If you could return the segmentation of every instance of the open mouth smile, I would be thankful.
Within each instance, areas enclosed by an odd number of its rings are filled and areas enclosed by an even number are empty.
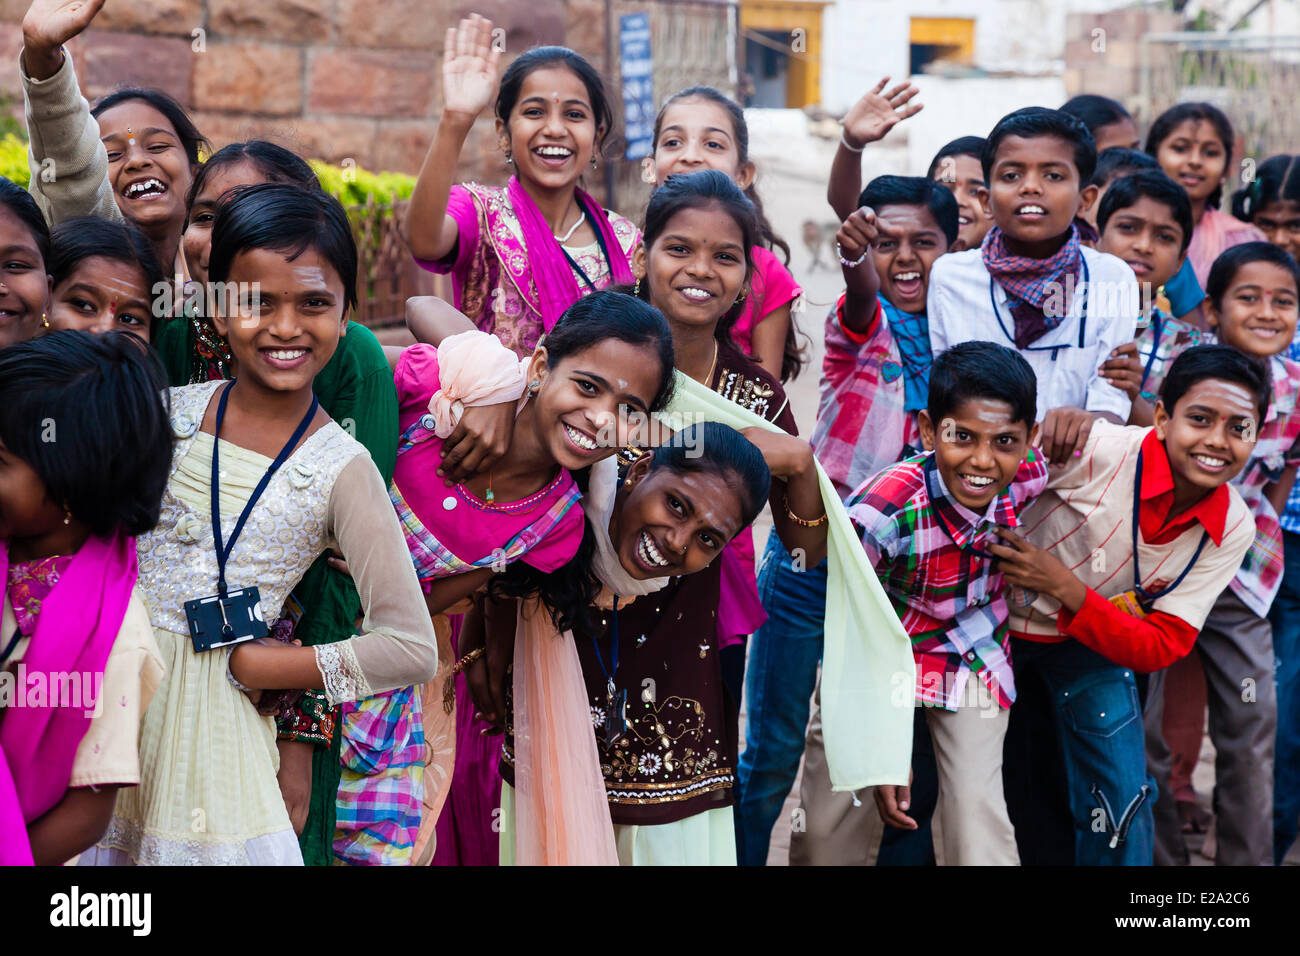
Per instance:
[[[636,549],[637,556],[647,568],[658,569],[671,567],[672,563],[664,556],[648,533],[643,530],[638,538]]]
[[[1220,472],[1231,463],[1227,460],[1216,456],[1212,456],[1204,454],[1194,454],[1190,457],[1204,470],[1212,472]]]
[[[285,370],[294,368],[304,362],[310,353],[310,349],[301,348],[266,348],[258,350],[268,363],[274,367]]]
[[[562,422],[566,437],[571,445],[582,454],[588,454],[599,449],[599,445],[595,439],[586,433],[567,424]]]
[[[967,493],[975,497],[981,496],[995,486],[997,480],[993,477],[964,473],[960,473],[958,476]]]
[[[133,200],[152,200],[160,198],[168,192],[167,188],[162,182],[155,178],[150,178],[130,183],[123,192],[124,197]]]
[[[697,286],[687,286],[676,289],[676,291],[688,300],[694,303],[703,303],[715,298],[714,294],[704,289]]]

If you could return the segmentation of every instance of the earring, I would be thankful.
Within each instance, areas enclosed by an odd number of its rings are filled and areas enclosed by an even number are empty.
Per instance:
[[[635,282],[634,286],[633,295],[635,296],[639,296],[640,289],[641,283],[641,279],[642,278],[638,277]]]
[[[65,507],[65,516],[62,523],[66,526],[70,525],[72,518],[71,510]]]
[[[593,155],[591,162],[591,168],[596,171],[597,168],[597,158]]]
[[[508,165],[513,165],[514,162],[513,157],[511,152],[507,152],[505,158]]]
[[[540,387],[540,380],[534,379],[528,383],[528,391],[531,396],[536,393]]]
[[[748,293],[748,289],[742,289],[735,300],[735,304],[743,303]]]
[[[632,486],[632,479],[629,477],[624,480],[623,484],[625,487],[630,489]]]
[[[41,318],[41,324],[44,329],[51,329],[47,314],[43,312]]]

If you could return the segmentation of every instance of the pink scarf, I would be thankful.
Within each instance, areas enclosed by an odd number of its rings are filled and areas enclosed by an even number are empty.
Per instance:
[[[121,628],[138,573],[135,540],[118,534],[112,540],[90,537],[73,558],[57,584],[43,602],[34,634],[22,662],[29,683],[36,674],[101,674]],[[92,719],[85,706],[60,706],[52,699],[46,707],[10,706],[0,726],[0,747],[12,777],[22,821],[30,823],[58,804],[68,786],[75,755]],[[14,808],[4,802],[4,774],[0,772],[0,834],[12,827]],[[9,561],[6,543],[0,540],[0,582],[7,581]],[[26,686],[16,682],[15,694],[26,694]]]
[[[522,230],[524,245],[539,299],[538,310],[542,317],[544,331],[549,332],[567,308],[583,296],[567,258],[537,206],[516,178],[512,176],[507,187],[508,199]],[[608,252],[611,275],[614,284],[632,284],[634,280],[629,265],[607,216],[598,204],[583,190],[575,188],[577,201]]]

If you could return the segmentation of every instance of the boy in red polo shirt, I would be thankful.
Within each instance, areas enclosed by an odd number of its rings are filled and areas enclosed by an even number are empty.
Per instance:
[[[1081,456],[1050,478],[1048,489],[1022,517],[1023,536],[1001,531],[1006,544],[990,546],[1010,587],[1012,650],[1017,686],[1039,683],[1051,698],[1052,727],[1031,726],[1012,709],[1004,763],[1007,799],[1023,862],[1039,862],[1042,847],[1052,845],[1051,833],[1041,833],[1032,809],[1058,792],[1026,755],[1036,751],[1034,733],[1053,733],[1062,758],[1077,865],[1150,865],[1154,853],[1153,784],[1146,772],[1143,726],[1134,673],[1157,671],[1189,653],[1217,597],[1232,580],[1255,537],[1254,516],[1228,482],[1246,466],[1271,396],[1269,372],[1259,361],[1228,347],[1215,345],[1190,348],[1171,364],[1150,429],[1096,423]]]

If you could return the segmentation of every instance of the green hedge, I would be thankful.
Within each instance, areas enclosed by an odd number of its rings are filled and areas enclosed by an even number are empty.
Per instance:
[[[365,205],[371,195],[378,206],[391,205],[395,200],[409,198],[414,189],[415,178],[406,174],[391,172],[374,173],[359,167],[346,168],[311,159],[310,164],[320,180],[323,188],[346,205]],[[26,189],[30,178],[27,154],[27,143],[11,132],[0,136],[0,174]]]

